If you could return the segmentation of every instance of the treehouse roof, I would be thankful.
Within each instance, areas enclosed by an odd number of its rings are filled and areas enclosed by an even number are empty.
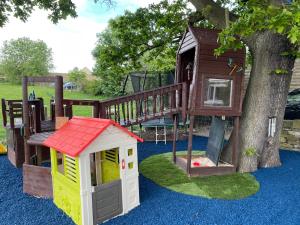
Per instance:
[[[70,120],[63,126],[52,135],[45,140],[43,144],[67,155],[74,157],[78,156],[81,152],[85,150],[88,145],[104,132],[109,126],[113,125],[138,141],[143,142],[143,139],[142,139],[131,132],[128,129],[124,128],[114,121],[107,119],[90,118],[84,117],[74,117]]]
[[[217,45],[217,41],[219,30],[215,30],[202,28],[189,26],[186,31],[181,42],[178,52],[180,54],[185,52],[200,44],[215,45]]]

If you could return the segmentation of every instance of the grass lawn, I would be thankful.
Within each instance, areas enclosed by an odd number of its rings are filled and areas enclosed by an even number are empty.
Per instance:
[[[10,99],[22,99],[22,89],[21,85],[13,85],[5,83],[0,83],[0,96],[1,98]],[[44,98],[44,101],[47,106],[48,110],[50,109],[49,108],[51,96],[54,96],[54,87],[38,86],[29,86],[28,91],[30,93],[34,90],[36,97],[40,97]],[[98,99],[96,100],[103,99],[99,96],[91,96],[80,92],[74,91],[65,90],[64,93],[64,98],[73,99]],[[81,116],[91,116],[92,114],[92,109],[91,107],[83,106],[75,106],[74,109],[74,115]],[[0,120],[1,124],[0,131],[0,140],[4,139],[5,137],[5,130],[3,129],[2,122],[2,113],[0,113]],[[49,116],[49,111],[48,114]]]
[[[239,199],[244,198],[256,193],[259,189],[259,184],[256,180],[255,177],[247,173],[236,173],[231,175],[200,177],[194,177],[190,178],[179,168],[172,163],[172,153],[165,153],[163,154],[154,155],[147,158],[140,163],[139,169],[142,174],[153,181],[157,184],[174,191],[190,195],[199,196],[208,198],[225,199]],[[197,154],[203,154],[203,152],[197,151]],[[186,154],[185,151],[178,154]]]

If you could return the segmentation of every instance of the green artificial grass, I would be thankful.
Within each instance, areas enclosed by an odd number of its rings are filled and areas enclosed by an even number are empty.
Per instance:
[[[172,153],[163,153],[165,154],[154,155],[143,160],[140,164],[139,169],[142,174],[153,181],[157,184],[173,191],[195,196],[199,196],[207,198],[226,199],[231,200],[244,198],[254,194],[259,190],[259,184],[255,178],[255,177],[248,173],[237,173],[229,175],[202,177],[195,177],[189,178],[182,170],[172,163]],[[204,152],[198,151],[193,151],[193,155],[195,153],[200,155]],[[186,151],[182,152],[178,152],[178,155],[186,155]]]
[[[14,85],[6,83],[0,83],[0,98],[11,99],[22,99],[22,86],[20,85]],[[28,92],[30,93],[34,90],[36,97],[42,97],[44,100],[45,105],[47,105],[48,110],[48,114],[49,116],[49,112],[50,100],[51,96],[54,96],[54,91],[55,91],[54,87],[43,86],[39,86],[37,85],[35,86],[29,86],[28,88]],[[100,96],[94,96],[85,94],[81,92],[77,91],[64,90],[64,98],[67,99],[95,99],[99,100],[104,98]],[[81,116],[92,116],[92,107],[84,106],[74,106],[74,115]],[[5,131],[2,125],[2,113],[0,113],[0,140],[5,139]]]

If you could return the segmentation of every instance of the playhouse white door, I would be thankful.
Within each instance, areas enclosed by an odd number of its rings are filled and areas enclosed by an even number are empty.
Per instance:
[[[139,205],[139,184],[138,175],[139,177],[138,171],[137,150],[136,146],[127,146],[123,152],[126,153],[122,156],[124,156],[124,161],[122,161],[123,173],[123,193],[125,194],[123,199],[124,201],[123,207],[124,209],[124,213],[126,213],[132,209]]]

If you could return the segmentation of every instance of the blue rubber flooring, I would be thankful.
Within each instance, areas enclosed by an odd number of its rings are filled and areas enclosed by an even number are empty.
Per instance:
[[[267,169],[261,169],[254,173],[261,186],[260,191],[253,196],[240,200],[213,200],[185,195],[170,191],[157,185],[140,175],[140,191],[141,205],[126,215],[118,217],[107,222],[104,224],[125,225],[185,225],[189,224],[228,225],[237,225],[282,224],[286,225],[293,224],[300,224],[300,152],[281,151],[282,166],[277,168]],[[7,225],[19,224],[34,225],[71,225],[74,223],[63,212],[55,207],[51,200],[39,199],[26,195],[22,193],[22,177],[21,170],[13,168],[5,156],[0,156],[0,224]],[[139,161],[151,155],[171,151],[171,143],[155,145],[155,142],[146,142],[138,145]],[[194,137],[194,149],[205,149],[207,138]],[[178,143],[178,150],[185,150],[187,147],[185,140]]]

